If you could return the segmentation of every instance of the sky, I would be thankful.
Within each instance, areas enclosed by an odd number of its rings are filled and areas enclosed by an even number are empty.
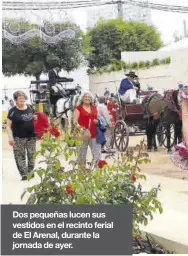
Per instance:
[[[185,18],[188,27],[188,14],[183,14],[166,12],[160,11],[152,10],[151,15],[153,24],[158,30],[161,34],[162,39],[165,45],[173,41],[173,35],[175,31],[179,31],[180,35],[183,34],[183,21]],[[22,13],[20,14],[23,18],[23,15],[34,22],[36,21],[41,22],[46,18],[52,21],[63,20],[69,19],[67,20],[73,19],[77,24],[81,26],[82,30],[86,31],[87,23],[87,11],[84,9],[77,10],[73,11],[72,15],[70,15],[64,11],[60,11],[46,12],[42,11],[41,13],[36,14],[29,11],[28,13]],[[6,86],[7,88],[20,87],[22,88],[29,87],[29,85],[31,78],[21,76],[17,76],[11,78],[3,77],[3,87]],[[82,70],[76,72],[72,72],[69,76],[74,77],[78,83],[83,84],[87,89],[89,81],[84,69],[80,69]],[[175,5],[188,6],[188,0],[149,0],[149,2],[157,3],[162,4],[170,4]],[[19,18],[19,14],[14,12],[7,11],[5,15],[11,18],[15,17]],[[12,94],[12,92],[10,89],[9,93]],[[42,0],[45,1],[47,0]],[[66,74],[61,74],[64,75]]]
[[[188,13],[184,14],[177,13],[173,13],[160,11],[152,10],[152,19],[153,23],[158,29],[162,36],[163,42],[166,43],[167,43],[173,40],[173,33],[176,31],[180,31],[180,34],[183,34],[183,22],[184,18],[187,22],[187,26],[188,24]],[[154,0],[151,2],[155,3],[164,4],[169,4],[181,6],[188,6],[188,0]]]
[[[185,14],[168,12],[155,10],[151,10],[151,16],[153,24],[158,30],[160,33],[164,44],[167,44],[173,41],[173,35],[175,31],[179,32],[180,35],[183,35],[183,20],[187,20],[187,29],[188,27],[188,13]],[[84,30],[86,29],[87,19],[87,12],[84,10],[74,11],[74,16],[75,20]],[[147,0],[150,2],[157,4],[166,4],[170,5],[187,6],[188,8],[188,0]]]
[[[185,19],[188,25],[188,12],[187,14],[175,13],[166,12],[162,11],[152,10],[151,13],[153,25],[157,27],[157,28],[161,34],[164,43],[166,44],[172,41],[173,41],[173,35],[175,31],[179,31],[181,36],[182,33],[183,35],[183,20]],[[61,12],[60,10],[56,11],[43,11],[39,13],[29,11],[28,13],[23,11],[20,15],[25,16],[33,21],[37,21],[40,22],[46,18],[46,19],[50,19],[52,21],[71,19],[74,19],[77,24],[81,26],[81,27],[85,32],[87,24],[87,19],[90,17],[87,17],[87,9],[75,9],[77,10],[73,11],[72,15],[70,15],[63,10]],[[162,4],[188,6],[188,0],[148,0],[149,2]],[[10,11],[6,11],[6,16],[13,17],[19,17],[18,13]],[[42,0],[45,1],[52,1],[50,0]],[[66,2],[71,2],[70,0]]]

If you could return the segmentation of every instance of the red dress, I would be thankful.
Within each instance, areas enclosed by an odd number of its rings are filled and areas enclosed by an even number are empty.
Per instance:
[[[112,124],[115,124],[115,115],[117,106],[118,105],[112,102],[110,100],[107,104],[107,106],[109,113],[110,114],[112,118],[111,117]]]
[[[90,128],[91,138],[96,138],[96,124],[94,123],[94,119],[96,119],[98,115],[97,108],[95,106],[91,106],[91,113],[87,112],[83,107],[84,106],[77,106],[76,108],[80,113],[79,119],[78,122],[79,125],[86,128],[87,130],[89,125],[89,120],[91,120],[90,123]]]
[[[41,139],[44,133],[45,133],[49,126],[48,117],[45,113],[37,112],[33,113],[37,116],[37,120],[33,120],[34,125],[34,129],[37,137],[39,140]]]

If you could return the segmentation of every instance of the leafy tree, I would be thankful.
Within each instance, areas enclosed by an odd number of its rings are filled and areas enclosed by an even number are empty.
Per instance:
[[[55,33],[58,33],[69,28],[73,29],[75,32],[75,38],[71,39],[65,39],[56,45],[48,45],[43,42],[40,38],[36,37],[31,39],[24,44],[20,45],[11,44],[8,40],[4,39],[2,43],[3,53],[3,75],[10,76],[18,74],[22,74],[36,77],[36,79],[40,79],[40,75],[47,72],[51,67],[52,69],[53,64],[58,62],[63,67],[61,68],[69,72],[79,67],[84,59],[83,57],[89,47],[89,42],[87,37],[86,41],[83,33],[78,26],[74,24],[68,23],[66,24],[55,24]],[[25,32],[32,28],[37,27],[37,25],[28,23],[22,20],[10,20],[9,23],[16,30],[18,26],[24,28],[24,30],[16,32],[16,34]],[[83,46],[83,44],[86,48],[86,51]]]
[[[88,58],[90,68],[97,67],[101,67],[106,66],[112,63],[111,59],[115,59],[120,60],[122,51],[148,51],[157,50],[161,47],[162,43],[161,39],[159,34],[154,27],[138,22],[127,22],[120,18],[104,21],[99,21],[96,27],[88,31],[88,36],[90,36],[91,50],[90,56]]]

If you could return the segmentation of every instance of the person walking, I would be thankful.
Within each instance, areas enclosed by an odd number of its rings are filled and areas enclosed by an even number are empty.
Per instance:
[[[82,95],[81,100],[81,104],[75,108],[73,119],[74,127],[77,128],[80,126],[86,129],[89,129],[90,133],[90,138],[86,139],[83,144],[79,149],[80,153],[78,157],[78,163],[82,168],[86,168],[86,156],[88,148],[88,145],[91,149],[91,152],[93,157],[92,164],[96,167],[98,163],[101,159],[101,145],[96,142],[96,134],[97,136],[96,126],[98,122],[97,118],[98,116],[98,112],[96,106],[94,106],[94,100],[93,96],[90,92],[86,92]]]
[[[105,150],[103,145],[102,149],[102,153],[110,152],[111,150],[112,131],[113,126],[112,125],[111,117],[108,111],[108,109],[105,103],[106,103],[105,101],[105,97],[100,97],[99,100],[98,109],[100,117],[101,115],[104,119],[106,124],[106,130],[105,134],[106,138],[106,145],[105,143],[106,150]]]
[[[11,98],[11,100],[9,100],[9,105],[8,112],[13,106],[14,108],[14,102]]]
[[[36,150],[36,136],[34,130],[33,117],[34,119],[34,113],[31,106],[25,104],[26,97],[25,93],[21,91],[18,91],[14,93],[13,97],[16,103],[16,105],[9,110],[7,121],[7,130],[9,141],[9,145],[13,146],[13,150],[14,156],[18,170],[23,180],[27,180],[27,174],[33,171],[35,163],[33,159],[33,155]],[[28,163],[26,163],[26,155],[28,160]]]

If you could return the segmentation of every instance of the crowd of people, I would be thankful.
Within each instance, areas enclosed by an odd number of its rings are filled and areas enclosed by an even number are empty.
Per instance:
[[[88,147],[90,147],[93,158],[93,166],[97,166],[97,164],[101,159],[101,154],[113,152],[111,145],[114,125],[115,125],[116,115],[118,107],[117,99],[115,95],[110,93],[110,91],[106,88],[103,96],[99,97],[96,104],[92,93],[88,91],[83,93],[81,96],[81,102],[75,109],[73,115],[73,123],[75,128],[84,127],[83,144],[79,149],[78,163],[82,168],[86,168],[86,159]],[[13,147],[14,156],[18,170],[23,180],[27,180],[27,174],[31,172],[34,168],[34,161],[32,157],[36,150],[36,137],[35,124],[34,120],[38,119],[36,112],[33,110],[31,105],[26,104],[26,97],[25,93],[21,91],[16,91],[13,96],[15,103],[11,100],[7,121],[7,131],[9,140],[9,144]],[[188,139],[187,127],[188,123],[188,107],[187,103],[188,99],[188,89],[181,87],[178,100],[181,107],[183,120],[183,130],[184,140],[181,144],[177,146],[178,151],[176,151],[172,158],[174,163],[184,169],[188,168],[188,155],[187,151]],[[126,103],[137,103],[138,96],[140,91],[140,85],[138,77],[134,72],[129,72],[121,82],[118,92],[122,101]],[[54,79],[58,77],[58,70],[55,69],[51,71],[50,75],[53,86],[57,86]],[[181,154],[183,149],[183,157]]]

